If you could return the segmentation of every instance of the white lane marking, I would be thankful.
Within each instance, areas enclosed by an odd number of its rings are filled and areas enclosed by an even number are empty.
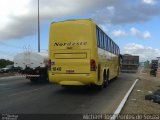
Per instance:
[[[8,79],[15,78],[20,78],[25,76],[11,76],[9,77],[1,77],[0,80]]]
[[[128,91],[123,99],[114,113],[110,119],[111,120],[116,120],[116,119],[124,106],[124,105],[126,102],[131,92],[138,81],[140,79],[136,79],[132,86],[131,87]]]

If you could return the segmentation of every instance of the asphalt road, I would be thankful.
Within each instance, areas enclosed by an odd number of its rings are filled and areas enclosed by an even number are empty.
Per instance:
[[[100,91],[92,89],[88,87],[65,88],[62,87],[58,85],[39,82],[40,83],[32,83],[28,80],[20,77],[0,78],[0,113],[24,114],[76,114],[99,113],[114,113],[115,109],[116,109],[126,93],[136,79],[136,75],[134,74],[126,74],[122,73],[118,78],[113,80],[106,89],[104,89]]]

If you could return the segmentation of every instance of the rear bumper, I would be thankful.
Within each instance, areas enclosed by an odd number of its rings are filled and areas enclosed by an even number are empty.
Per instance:
[[[47,77],[48,73],[47,72],[47,67],[43,68],[38,68],[34,69],[28,68],[24,70],[19,71],[19,73],[25,76],[26,76],[27,79],[34,78]]]
[[[96,77],[97,79],[96,73],[88,74],[53,74],[49,72],[49,81],[53,83],[56,83],[62,85],[84,85],[97,84],[97,80]]]

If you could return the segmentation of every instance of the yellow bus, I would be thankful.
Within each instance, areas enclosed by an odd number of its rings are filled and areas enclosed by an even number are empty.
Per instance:
[[[119,58],[120,52],[120,50],[117,44],[106,34],[104,32],[95,22],[90,19],[82,19],[78,20],[69,20],[57,22],[53,22],[50,27],[49,46],[49,59],[48,63],[49,75],[49,81],[55,83],[66,86],[67,85],[95,85],[98,87],[102,88],[107,86],[109,81],[119,75],[120,62]]]

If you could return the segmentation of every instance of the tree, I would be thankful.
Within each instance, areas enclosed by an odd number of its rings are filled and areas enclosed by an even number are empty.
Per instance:
[[[150,62],[148,60],[144,62],[144,66],[145,68],[149,68]]]
[[[13,65],[14,62],[9,60],[1,59],[0,60],[0,68],[6,67],[8,65]]]

